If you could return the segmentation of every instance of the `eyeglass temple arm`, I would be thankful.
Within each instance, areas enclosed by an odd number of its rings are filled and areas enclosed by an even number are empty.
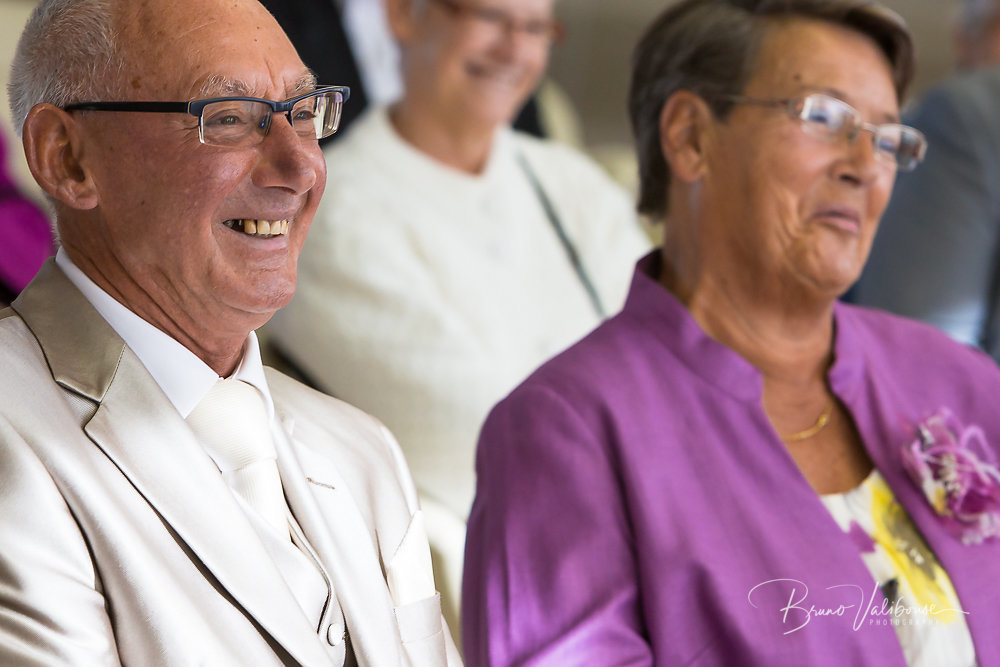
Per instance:
[[[133,112],[179,112],[196,113],[190,109],[191,103],[183,102],[147,102],[139,101],[137,102],[84,102],[67,105],[63,110],[70,111],[78,110],[85,111],[110,111]]]

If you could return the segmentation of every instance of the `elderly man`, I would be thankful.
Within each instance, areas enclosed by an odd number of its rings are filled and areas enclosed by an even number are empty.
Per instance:
[[[874,243],[870,260],[852,298],[856,301],[934,324],[960,342],[978,346],[1000,362],[1000,187],[1000,117],[996,113],[1000,100],[1000,0],[962,0],[955,28],[956,57],[961,69],[925,95],[908,113],[906,120],[926,134],[930,146],[924,166],[912,174],[901,174]]]
[[[417,497],[398,450],[384,426],[357,411],[263,368],[253,331],[293,295],[299,252],[324,188],[325,170],[318,139],[334,131],[346,90],[318,87],[273,18],[254,0],[42,0],[23,33],[12,70],[12,108],[32,173],[55,204],[61,248],[0,320],[0,665],[445,665],[459,662],[441,619]]]
[[[272,336],[282,350],[322,388],[384,420],[400,440],[423,500],[435,555],[449,577],[438,579],[448,612],[455,612],[465,524],[474,491],[474,452],[479,429],[489,409],[541,362],[576,341],[622,304],[633,264],[648,247],[628,196],[591,162],[572,149],[510,130],[508,124],[538,83],[560,25],[553,18],[553,0],[388,0],[387,16],[401,47],[405,94],[395,106],[372,108],[328,152],[328,192],[303,255],[300,289],[292,303],[275,318]]]

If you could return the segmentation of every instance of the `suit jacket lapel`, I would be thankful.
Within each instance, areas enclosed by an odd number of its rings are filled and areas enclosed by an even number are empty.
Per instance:
[[[380,564],[381,560],[371,533],[333,460],[296,441],[292,433],[293,421],[282,417],[283,428],[289,440],[276,442],[280,472],[289,504],[307,537],[328,571],[345,617],[359,665],[400,665],[403,659],[399,649],[398,630],[392,610],[392,604]],[[330,443],[330,448],[335,450],[335,443]]]
[[[138,359],[50,260],[14,307],[40,341],[56,382],[99,403],[94,415],[83,429],[190,548],[227,591],[291,655],[304,665],[327,663],[328,659],[314,632],[298,619],[302,613],[239,505],[200,444]]]

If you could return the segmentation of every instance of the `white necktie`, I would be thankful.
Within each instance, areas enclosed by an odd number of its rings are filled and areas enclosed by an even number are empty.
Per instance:
[[[219,381],[199,403],[186,420],[222,473],[223,477],[234,493],[240,497],[285,539],[290,540],[286,505],[276,462],[276,455],[262,398],[257,389],[240,380],[227,379]]]

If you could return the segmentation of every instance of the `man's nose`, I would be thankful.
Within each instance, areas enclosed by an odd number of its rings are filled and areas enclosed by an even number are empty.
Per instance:
[[[312,137],[303,137],[293,128],[289,114],[281,113],[285,120],[271,118],[267,134],[260,144],[261,158],[255,166],[253,176],[254,183],[260,187],[280,187],[298,194],[305,194],[315,185],[321,171],[322,153],[317,140]]]

